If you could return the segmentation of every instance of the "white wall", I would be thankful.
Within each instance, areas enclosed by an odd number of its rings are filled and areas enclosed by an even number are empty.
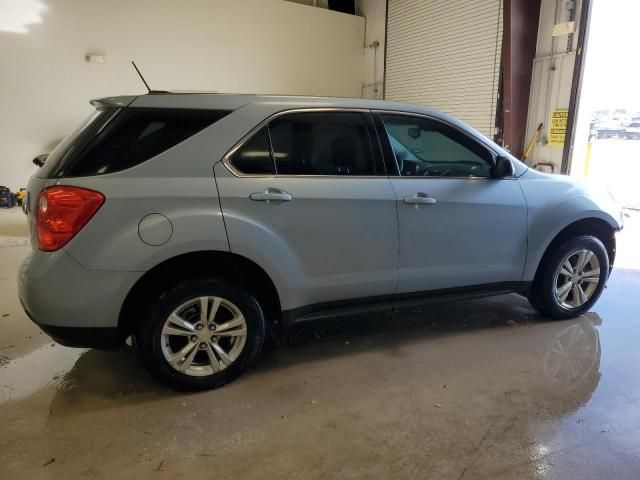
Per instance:
[[[24,185],[34,168],[30,161],[35,155],[48,152],[91,111],[88,99],[111,95],[144,93],[145,89],[129,63],[134,58],[153,89],[353,96],[360,97],[363,71],[364,18],[279,0],[0,0],[0,184],[16,188]],[[84,57],[88,53],[107,54],[108,64],[100,65],[86,63]]]

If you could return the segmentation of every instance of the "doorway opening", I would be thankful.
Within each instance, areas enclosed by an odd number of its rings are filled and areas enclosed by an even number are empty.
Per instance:
[[[640,3],[635,0],[592,0],[592,6],[579,105],[576,120],[573,154],[571,160],[569,174],[574,177],[592,179],[606,186],[619,203],[626,208],[640,210],[640,64],[635,60],[640,14]]]
[[[640,3],[635,0],[592,0],[592,8],[581,87],[569,173],[573,177],[589,179],[604,185],[624,208],[625,226],[622,234],[618,236],[618,251],[616,266],[626,268],[640,268],[640,257],[637,253],[637,246],[640,241],[640,65],[636,60],[636,50],[640,13]]]

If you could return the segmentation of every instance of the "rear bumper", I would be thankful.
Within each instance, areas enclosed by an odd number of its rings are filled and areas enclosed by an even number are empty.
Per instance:
[[[119,333],[118,322],[121,307],[127,294],[141,274],[140,272],[115,272],[86,270],[64,251],[60,250],[52,253],[37,252],[26,258],[19,271],[18,280],[20,302],[30,319],[57,342],[65,346],[111,349],[117,348],[124,340]]]
[[[58,344],[69,347],[92,348],[103,350],[115,350],[121,346],[123,339],[120,335],[117,327],[107,327],[103,328],[97,327],[65,327],[46,325],[40,323],[34,319],[27,309],[23,307],[29,317],[40,329],[54,340]]]

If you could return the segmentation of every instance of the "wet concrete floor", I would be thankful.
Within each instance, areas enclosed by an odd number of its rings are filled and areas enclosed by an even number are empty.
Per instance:
[[[10,226],[23,221],[14,212],[0,212],[0,479],[137,478],[208,478],[225,479],[322,478],[547,479],[638,479],[640,468],[640,259],[630,246],[640,244],[640,214],[630,218],[620,239],[621,261],[593,312],[573,320],[549,322],[539,317],[523,298],[513,295],[435,306],[400,314],[359,318],[305,328],[269,345],[256,366],[233,384],[215,391],[182,395],[155,383],[146,374],[132,349],[109,353],[56,346],[23,315],[16,297],[15,276],[20,261],[27,252],[22,229]]]

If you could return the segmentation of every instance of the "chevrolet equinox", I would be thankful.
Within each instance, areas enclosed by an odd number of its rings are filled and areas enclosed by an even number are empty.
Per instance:
[[[258,356],[268,327],[418,304],[435,298],[456,299],[514,292],[526,296],[534,308],[555,320],[577,316],[591,308],[605,287],[615,256],[615,232],[622,228],[622,212],[607,191],[566,177],[536,172],[460,120],[433,109],[408,104],[357,99],[243,95],[154,93],[146,95],[105,98],[91,102],[95,110],[88,120],[53,150],[30,180],[23,208],[28,215],[33,251],[19,270],[19,296],[27,315],[62,345],[114,349],[132,335],[145,366],[155,378],[177,389],[196,390],[221,386],[241,374]]]

